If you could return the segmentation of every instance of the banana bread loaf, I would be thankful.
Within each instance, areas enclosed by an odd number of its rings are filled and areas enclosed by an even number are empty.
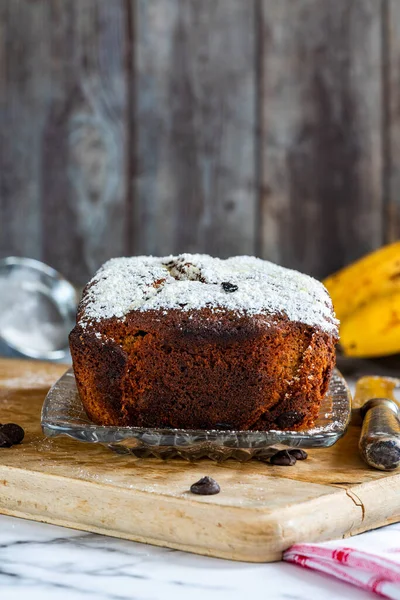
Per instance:
[[[256,430],[297,429],[312,425],[317,414],[321,400],[327,389],[334,363],[338,329],[330,298],[323,285],[310,277],[253,257],[241,256],[223,260],[205,255],[183,254],[179,256],[118,258],[107,261],[86,287],[78,310],[77,324],[70,335],[70,344],[78,390],[88,415],[96,424],[166,428]]]

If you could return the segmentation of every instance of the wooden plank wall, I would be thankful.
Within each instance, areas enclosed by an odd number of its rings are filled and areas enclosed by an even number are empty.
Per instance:
[[[135,123],[137,135],[138,176],[134,186],[138,215],[134,229],[140,236],[134,250],[147,253],[164,253],[201,250],[223,256],[254,252],[256,191],[255,182],[255,103],[256,89],[254,31],[254,3],[241,0],[218,1],[212,0],[138,0],[135,20],[136,84],[136,114]]]
[[[260,119],[262,131],[261,164],[262,183],[261,218],[261,253],[279,262],[320,275],[330,272],[382,242],[382,153],[381,124],[382,112],[381,89],[381,3],[377,0],[336,0],[332,2],[317,0],[303,0],[299,2],[263,0],[262,61],[262,101]]]
[[[214,0],[0,0],[0,256],[23,255],[43,259],[77,283],[84,283],[107,257],[134,253],[207,252],[222,256],[243,253],[255,254],[321,277],[400,234],[400,67],[400,2],[396,0]]]

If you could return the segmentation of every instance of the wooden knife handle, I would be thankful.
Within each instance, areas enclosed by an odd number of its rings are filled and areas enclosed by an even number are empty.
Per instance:
[[[397,404],[391,400],[386,398],[373,398],[366,403],[362,408],[364,416],[359,444],[360,452],[365,462],[374,468],[387,471],[395,469],[400,466],[400,423],[398,417],[399,410]]]

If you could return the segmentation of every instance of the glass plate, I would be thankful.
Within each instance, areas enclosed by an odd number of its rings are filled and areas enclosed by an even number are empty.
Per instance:
[[[99,426],[90,421],[85,412],[77,390],[73,370],[69,369],[50,390],[43,404],[41,421],[44,434],[50,437],[65,435],[83,442],[100,443],[119,453],[130,453],[138,457],[172,458],[176,456],[190,460],[196,460],[205,456],[218,461],[232,458],[243,462],[252,458],[266,459],[280,448],[289,446],[306,448],[325,447],[331,446],[345,433],[350,419],[351,403],[351,395],[345,380],[339,371],[335,369],[327,394],[321,403],[320,412],[313,428],[301,431],[243,431],[156,429],[133,427],[121,427]]]

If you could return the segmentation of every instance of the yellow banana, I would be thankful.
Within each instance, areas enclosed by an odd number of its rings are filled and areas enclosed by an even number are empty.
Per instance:
[[[388,355],[400,352],[400,290],[373,298],[372,300],[360,307],[354,312],[343,320],[340,327],[340,342],[345,355],[356,357],[374,357]]]
[[[343,322],[351,315],[361,307],[374,299],[400,290],[400,241],[383,247],[355,262],[327,278],[324,282],[332,298],[333,304],[338,318]],[[397,349],[400,350],[400,340]]]

